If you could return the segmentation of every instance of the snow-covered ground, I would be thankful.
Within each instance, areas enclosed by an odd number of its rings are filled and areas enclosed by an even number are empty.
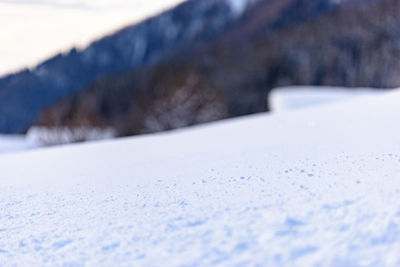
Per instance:
[[[11,135],[0,135],[0,154],[5,153],[20,151],[23,151],[35,148],[39,147],[38,146],[38,144],[32,141],[28,140],[25,136]]]
[[[289,87],[282,87],[273,89],[270,93],[268,100],[271,111],[275,112],[279,112],[309,107],[313,106],[329,104],[331,103],[350,100],[356,97],[371,95],[377,95],[386,91],[372,88],[354,88],[350,90],[348,88],[334,87],[306,86],[291,86]]]
[[[69,49],[73,46],[83,47],[93,40],[129,24],[142,20],[147,17],[158,13],[180,3],[185,0],[0,0],[0,34],[2,38],[0,44],[0,76],[12,71],[17,71],[25,67],[31,67],[50,56]]]
[[[0,155],[0,266],[22,265],[27,266],[82,266],[203,266],[207,265],[312,266],[400,266],[400,124],[396,121],[400,110],[400,90],[379,96],[368,96],[340,103],[284,113],[257,115],[168,133],[103,142],[32,151],[16,154]]]

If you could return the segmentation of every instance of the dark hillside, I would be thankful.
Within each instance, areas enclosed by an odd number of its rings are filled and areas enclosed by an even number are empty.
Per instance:
[[[130,26],[95,42],[85,49],[81,51],[73,49],[67,53],[57,55],[34,68],[0,78],[0,133],[20,133],[26,131],[37,118],[43,109],[60,101],[69,96],[78,94],[82,90],[99,79],[112,75],[130,72],[154,64],[159,61],[178,53],[186,52],[214,38],[239,18],[229,1],[223,0],[190,0],[167,12],[138,24]]]
[[[78,94],[45,111],[37,123],[44,125],[102,125],[115,127],[120,135],[130,135],[170,129],[219,119],[264,111],[268,109],[266,99],[269,90],[274,87],[288,85],[319,85],[389,87],[400,86],[400,3],[395,0],[369,1],[349,1],[341,6],[333,5],[328,1],[262,1],[248,10],[241,18],[220,34],[187,53],[179,53],[175,56],[166,58],[153,65],[124,74],[106,78],[93,84]]]

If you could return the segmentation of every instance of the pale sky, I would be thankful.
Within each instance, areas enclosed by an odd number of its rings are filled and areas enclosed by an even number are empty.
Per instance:
[[[114,31],[124,26],[165,10],[185,0],[0,0],[0,76],[7,73],[17,71],[25,67],[32,67],[41,61],[59,52],[66,51],[73,46],[83,47],[92,41],[106,34]]]

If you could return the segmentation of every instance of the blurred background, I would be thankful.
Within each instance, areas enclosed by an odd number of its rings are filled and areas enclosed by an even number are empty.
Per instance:
[[[46,146],[159,132],[229,118],[269,111],[279,112],[366,95],[379,94],[385,90],[400,86],[400,2],[395,0],[140,0],[0,0],[0,32],[2,39],[0,46],[0,152]]]

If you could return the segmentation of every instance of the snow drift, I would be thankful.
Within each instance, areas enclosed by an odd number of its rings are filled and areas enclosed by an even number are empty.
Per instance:
[[[309,107],[327,104],[344,101],[351,100],[357,97],[382,94],[383,90],[371,88],[354,88],[350,90],[348,88],[338,87],[305,86],[292,86],[288,87],[281,87],[273,89],[269,94],[268,101],[269,107],[272,112],[279,112],[299,109]]]
[[[396,119],[400,109],[400,92],[396,91],[380,96],[369,96],[343,103],[272,115],[257,115],[169,133],[90,144],[68,146],[0,156],[0,265],[100,265],[169,266],[215,265],[316,266],[400,266],[400,127]]]

